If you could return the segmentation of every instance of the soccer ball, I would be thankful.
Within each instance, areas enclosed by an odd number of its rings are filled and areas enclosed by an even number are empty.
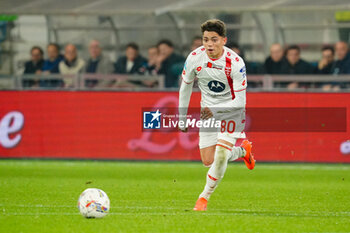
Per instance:
[[[110,207],[110,201],[107,195],[103,190],[94,188],[87,188],[80,196],[78,202],[78,208],[80,212],[84,217],[89,218],[101,218],[105,216],[106,216],[109,211]]]

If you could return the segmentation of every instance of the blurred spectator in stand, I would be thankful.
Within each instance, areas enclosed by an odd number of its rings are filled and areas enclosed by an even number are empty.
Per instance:
[[[60,62],[64,59],[63,55],[60,54],[60,50],[59,45],[54,43],[50,43],[47,47],[47,51],[48,59],[45,60],[42,69],[42,74],[57,74],[59,73],[59,69],[58,67]],[[63,84],[62,80],[56,79],[50,79],[52,78],[44,80],[44,79],[40,81],[40,86],[43,87],[59,87],[63,85]]]
[[[147,60],[139,54],[139,46],[135,43],[130,43],[126,45],[125,55],[121,57],[117,60],[117,61],[115,65],[115,73],[120,74],[142,74],[145,72],[143,68],[147,62]]]
[[[285,64],[286,60],[284,56],[284,52],[282,47],[281,44],[277,43],[270,45],[270,56],[266,58],[265,62],[264,63],[264,73],[269,74],[281,74],[282,72],[281,68],[284,62]]]
[[[160,68],[161,64],[158,58],[159,54],[159,52],[157,46],[153,46],[148,48],[148,60],[147,64],[145,68],[145,73],[149,75],[157,75]],[[154,87],[157,83],[157,81],[148,80],[144,80],[142,84],[148,87]]]
[[[112,74],[114,70],[113,64],[110,59],[102,54],[102,49],[98,40],[91,40],[88,47],[90,57],[87,61],[85,72],[88,74]],[[97,79],[92,79],[88,78],[90,79],[85,80],[85,86],[88,87],[93,87],[98,83],[102,86],[109,84],[108,80],[102,80],[98,81]]]
[[[118,74],[132,74],[136,75],[137,74],[141,75],[145,73],[145,67],[147,63],[147,60],[139,54],[139,46],[135,43],[131,43],[127,44],[125,51],[125,55],[119,58],[116,63],[115,66],[115,73]],[[133,87],[136,85],[142,85],[142,81],[133,81],[129,80],[125,82],[117,81],[116,86],[119,87]]]
[[[158,46],[153,46],[148,49],[148,58],[146,72],[147,73],[150,75],[155,75],[157,74],[159,69],[160,69],[161,64],[158,58],[159,56],[159,51],[157,47]]]
[[[67,44],[65,48],[64,59],[59,64],[59,70],[60,74],[65,75],[75,75],[81,73],[83,70],[85,65],[85,61],[83,59],[79,58],[77,52],[77,48],[72,44]],[[69,87],[72,86],[74,80],[71,78],[65,78],[64,81],[64,85]]]
[[[317,69],[316,72],[318,74],[330,75],[331,74],[333,69],[334,69],[335,63],[335,52],[333,46],[324,46],[321,51],[322,51],[322,55],[321,59],[318,63]],[[317,88],[318,87],[322,87],[323,90],[328,91],[335,89],[334,90],[338,89],[338,87],[333,87],[333,83],[327,83],[323,82],[321,83],[316,83]]]
[[[333,67],[335,64],[335,60],[334,55],[335,52],[333,47],[331,46],[324,46],[321,51],[322,51],[322,56],[320,61],[318,62],[317,71],[318,74],[331,74],[332,72]]]
[[[283,64],[282,71],[283,74],[310,74],[314,73],[314,69],[311,64],[300,58],[301,49],[296,45],[292,45],[287,48],[286,53],[286,58],[287,62]]]
[[[260,64],[254,62],[250,62],[245,59],[245,55],[244,52],[237,43],[232,42],[230,43],[229,43],[225,46],[231,49],[245,61],[245,63],[247,74],[256,74],[260,73],[260,70],[262,70],[261,65],[258,65]],[[255,88],[259,87],[259,83],[255,82],[248,81],[248,84],[249,88]]]
[[[60,54],[60,50],[59,45],[54,43],[50,43],[47,47],[47,51],[48,59],[45,60],[44,63],[42,70],[44,74],[52,74],[59,73],[59,69],[58,67],[60,62],[64,59],[63,55]]]
[[[335,43],[335,51],[337,59],[332,73],[335,74],[350,74],[350,56],[349,47],[347,43],[343,41],[342,41]]]
[[[332,70],[332,74],[337,75],[339,75],[350,74],[350,54],[349,47],[347,43],[343,41],[342,41],[335,43],[335,52],[337,60],[336,60]],[[346,83],[332,82],[331,87],[330,89],[333,91],[337,91],[341,88],[345,88],[350,85]]]
[[[233,42],[230,43],[229,42],[226,46],[231,49],[241,57],[245,62],[246,70],[247,70],[247,74],[257,74],[261,73],[261,65],[257,64],[259,63],[247,61],[245,58],[245,55],[243,50],[237,43]],[[249,82],[250,86],[255,85],[254,83],[250,83]]]
[[[243,61],[245,59],[243,50],[242,50],[238,44],[234,42],[230,42],[229,44],[228,42],[226,46],[231,49],[241,57],[242,57]]]
[[[24,75],[25,74],[32,74],[32,75],[36,74],[40,74],[44,63],[43,57],[44,53],[42,49],[38,46],[35,46],[31,48],[31,60],[26,62],[25,65]],[[23,85],[23,87],[28,87],[37,86],[38,82],[38,80],[36,79],[26,79],[24,78],[22,83]]]
[[[312,74],[315,72],[315,68],[312,65],[300,58],[300,54],[301,52],[300,48],[296,45],[292,45],[287,48],[286,53],[286,58],[287,62],[283,63],[282,69],[282,73],[284,74],[291,75]],[[306,87],[309,86],[309,83],[301,83],[293,82],[287,84],[287,88],[290,89],[294,89],[300,86]],[[282,85],[284,85],[283,82]]]
[[[158,73],[160,74],[164,74],[165,76],[165,87],[169,88],[174,87],[178,87],[178,78],[182,71],[185,60],[184,56],[179,55],[174,52],[174,48],[173,43],[169,40],[165,39],[158,42],[157,46],[159,50],[159,52],[158,61],[161,62],[161,67]]]
[[[191,50],[192,51],[201,46],[202,46],[203,42],[202,44],[202,37],[200,36],[196,36],[192,39]]]

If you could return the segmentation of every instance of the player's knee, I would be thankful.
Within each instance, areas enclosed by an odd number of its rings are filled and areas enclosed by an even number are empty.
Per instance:
[[[205,167],[211,167],[212,163],[213,163],[213,159],[207,158],[209,159],[203,159],[202,162]]]

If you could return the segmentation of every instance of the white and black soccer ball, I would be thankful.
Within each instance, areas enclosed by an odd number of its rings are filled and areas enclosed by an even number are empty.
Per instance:
[[[89,218],[101,218],[107,215],[110,209],[110,201],[107,195],[103,190],[94,188],[89,188],[82,192],[82,193],[79,198],[78,203],[78,208],[80,212],[84,217]]]

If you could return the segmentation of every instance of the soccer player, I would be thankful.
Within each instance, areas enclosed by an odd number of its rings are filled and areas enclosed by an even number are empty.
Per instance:
[[[199,136],[199,144],[201,157],[203,164],[209,168],[206,178],[206,184],[203,191],[199,196],[194,208],[195,211],[205,211],[207,207],[207,203],[211,195],[224,175],[227,167],[227,163],[243,157],[245,164],[249,169],[253,169],[255,165],[255,161],[252,155],[252,144],[248,140],[244,140],[240,147],[234,147],[237,138],[245,138],[244,130],[247,80],[244,61],[234,52],[225,46],[227,41],[226,34],[226,26],[222,21],[215,19],[204,22],[201,26],[203,45],[191,52],[187,58],[182,75],[182,80],[179,95],[179,112],[180,116],[186,115],[191,96],[194,78],[198,77],[198,84],[201,91],[201,121],[209,120],[213,117],[221,120],[221,128],[214,132],[210,132],[200,129]],[[180,131],[187,132],[187,128],[183,128],[179,127]],[[183,117],[179,119],[186,122],[186,117]]]

